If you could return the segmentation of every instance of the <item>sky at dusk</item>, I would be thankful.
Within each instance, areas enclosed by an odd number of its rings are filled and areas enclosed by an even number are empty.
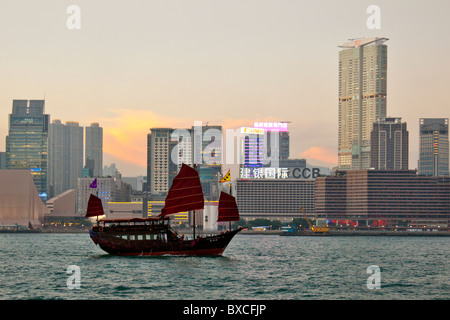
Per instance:
[[[372,37],[387,37],[388,51],[387,116],[400,117],[407,123],[410,134],[410,169],[417,168],[419,118],[436,117],[450,117],[448,93],[450,89],[450,0],[421,1],[307,0],[127,0],[72,0],[0,1],[0,151],[5,151],[5,138],[8,133],[8,119],[14,99],[46,99],[46,111],[53,120],[78,121],[83,127],[97,121],[104,129],[104,164],[115,163],[123,176],[146,175],[147,134],[152,127],[190,128],[197,121],[230,128],[253,125],[253,121],[290,121],[291,158],[305,158],[309,164],[330,167],[337,166],[338,111],[338,46],[351,38]],[[365,23],[370,15],[366,11],[369,5],[377,5],[381,10],[381,29],[370,30]],[[65,11],[71,4],[80,7],[80,29],[69,30],[66,23],[71,14]]]

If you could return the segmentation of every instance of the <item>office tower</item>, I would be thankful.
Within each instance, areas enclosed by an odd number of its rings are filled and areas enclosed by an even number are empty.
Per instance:
[[[448,137],[449,122],[449,118],[421,118],[420,121],[419,146],[419,153],[418,170],[420,175],[431,176],[449,176],[449,135]]]
[[[278,161],[272,161],[275,160],[285,160],[289,158],[290,148],[290,143],[288,127],[289,122],[285,121],[280,122],[254,122],[254,128],[260,129],[264,129],[264,141],[263,162],[265,166],[279,167]]]
[[[371,142],[370,146],[371,154],[371,168],[379,170],[408,170],[408,147],[409,135],[407,129],[407,123],[401,122],[401,118],[388,117],[388,118],[379,119],[373,124],[373,128],[371,134]]]
[[[102,176],[103,162],[103,130],[98,123],[91,123],[91,126],[85,128],[85,162],[86,166],[90,164],[88,168],[93,170],[93,176],[98,177]]]
[[[383,38],[369,38],[352,41],[339,46],[343,49],[339,52],[339,93],[338,166],[339,170],[358,170],[370,168],[370,136],[372,125],[377,119],[386,117],[387,73],[387,46],[383,44],[389,39]]]
[[[49,128],[49,196],[52,197],[60,194],[69,189],[73,189],[77,187],[77,180],[82,177],[83,159],[83,127],[80,127],[78,122],[68,121],[63,125],[60,120],[53,120]]]
[[[173,129],[170,133],[170,137],[169,146],[170,156],[172,161],[176,166],[177,173],[181,168],[183,163],[187,165],[192,166],[193,160],[192,145],[191,138],[192,134],[190,130],[186,129]]]
[[[282,159],[284,160],[289,158],[289,144],[290,140],[288,131],[266,130],[265,135],[266,144],[265,142],[266,149],[265,156],[268,157],[274,157],[280,160]],[[275,138],[275,135],[278,135],[278,138]]]
[[[219,193],[218,182],[221,177],[222,164],[223,144],[222,126],[203,125],[199,122],[194,124],[191,129],[191,135],[193,163],[197,165],[197,170],[199,174],[204,195],[207,200],[219,200]]]
[[[279,153],[280,159],[285,160],[289,158],[290,149],[289,144],[290,144],[289,133],[288,131],[284,132],[280,132],[279,135],[280,150]]]
[[[118,173],[118,169],[116,168],[116,164],[114,163],[113,162],[110,166],[104,165],[103,170],[103,176],[106,177],[115,177],[116,173]]]
[[[202,125],[200,121],[198,124],[194,124],[191,129],[191,138],[192,144],[193,160],[195,164],[207,164],[212,165],[221,166],[222,160],[222,150],[223,146],[222,135],[222,126]]]
[[[33,180],[40,196],[44,201],[47,200],[47,177],[48,161],[47,156],[48,140],[49,114],[44,114],[45,100],[13,100],[12,114],[9,115],[9,133],[6,139],[6,147],[7,169],[31,169]]]
[[[254,128],[242,127],[239,141],[240,155],[240,165],[244,167],[254,168],[263,166],[264,146],[264,129]]]

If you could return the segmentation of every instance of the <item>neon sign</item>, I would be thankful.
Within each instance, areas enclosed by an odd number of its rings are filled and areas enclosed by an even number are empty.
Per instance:
[[[240,179],[287,179],[291,178],[298,179],[313,179],[317,178],[320,174],[320,168],[292,168],[291,170],[288,168],[276,168],[270,167],[268,168],[240,168]]]

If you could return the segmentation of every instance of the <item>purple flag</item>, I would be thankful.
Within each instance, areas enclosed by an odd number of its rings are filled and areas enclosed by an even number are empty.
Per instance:
[[[95,178],[95,180],[90,184],[90,188],[97,188],[97,178]]]

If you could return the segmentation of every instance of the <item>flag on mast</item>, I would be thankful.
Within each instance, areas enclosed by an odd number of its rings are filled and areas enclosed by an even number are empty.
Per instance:
[[[97,178],[95,178],[93,182],[90,184],[90,188],[97,188]]]
[[[230,171],[229,169],[227,173],[220,181],[220,183],[227,182],[231,181],[231,176]]]

